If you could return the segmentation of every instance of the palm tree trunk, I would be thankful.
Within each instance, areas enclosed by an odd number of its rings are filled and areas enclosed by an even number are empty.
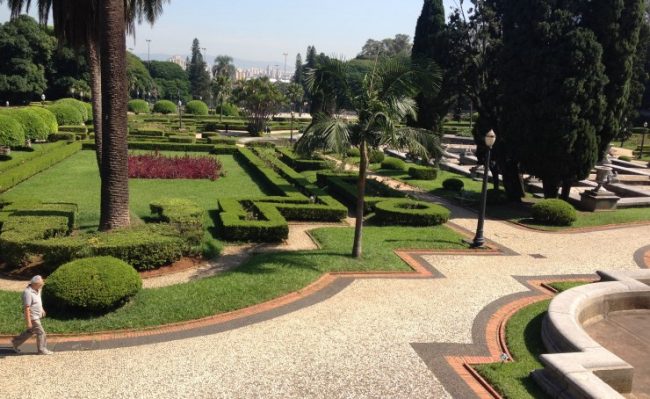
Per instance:
[[[355,258],[360,258],[362,254],[363,226],[365,203],[366,174],[368,165],[368,149],[365,140],[362,140],[360,147],[360,162],[358,182],[357,188],[358,188],[357,196],[355,232],[352,254]]]
[[[102,150],[103,142],[102,119],[102,106],[101,83],[101,65],[97,39],[88,35],[86,46],[90,77],[90,82],[92,97],[93,120],[95,139],[97,164],[100,171],[102,170]]]
[[[127,129],[127,96],[126,51],[124,12],[124,0],[106,0],[100,3],[101,33],[100,49],[101,53],[102,118],[103,136],[101,180],[101,203],[100,230],[105,231],[130,226],[129,209],[128,164]]]

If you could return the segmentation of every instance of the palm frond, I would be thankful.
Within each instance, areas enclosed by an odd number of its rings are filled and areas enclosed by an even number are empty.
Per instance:
[[[405,127],[396,129],[389,135],[387,134],[382,137],[381,145],[386,145],[392,148],[403,151],[407,151],[412,154],[427,160],[433,159],[437,160],[441,159],[443,150],[440,143],[440,135],[428,130],[415,128]]]
[[[296,150],[299,154],[306,155],[311,155],[318,150],[325,150],[334,151],[339,154],[344,154],[350,144],[350,137],[351,135],[349,123],[344,119],[337,116],[318,115],[310,126],[306,130],[301,138],[296,144]]]

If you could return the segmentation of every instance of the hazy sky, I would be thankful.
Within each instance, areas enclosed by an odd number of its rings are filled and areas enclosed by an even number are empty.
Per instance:
[[[162,16],[152,28],[146,23],[137,29],[136,38],[127,39],[127,46],[139,54],[147,54],[147,39],[151,39],[151,54],[189,54],[193,38],[198,38],[209,55],[227,54],[239,59],[283,63],[283,53],[288,53],[289,65],[293,65],[297,52],[304,54],[308,45],[315,45],[318,52],[350,58],[355,57],[368,38],[381,39],[403,33],[413,36],[417,19],[423,4],[422,0],[240,0],[233,1],[208,0],[172,0],[165,8]],[[0,23],[9,19],[6,4],[0,7]],[[447,10],[456,0],[445,0]]]

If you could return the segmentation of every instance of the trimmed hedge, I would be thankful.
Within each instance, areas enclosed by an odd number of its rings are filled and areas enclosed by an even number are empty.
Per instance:
[[[433,180],[437,179],[438,174],[438,170],[437,168],[421,166],[413,166],[408,168],[408,172],[409,176],[417,180]]]
[[[381,223],[389,225],[420,226],[436,226],[446,223],[449,219],[451,214],[448,208],[438,205],[425,202],[401,199],[393,199],[384,201],[377,203],[375,207],[376,217]]]
[[[77,136],[75,133],[65,132],[60,132],[58,133],[50,134],[48,137],[48,141],[52,142],[56,142],[63,141],[69,143],[71,143],[75,141]]]
[[[204,116],[208,115],[209,111],[207,104],[205,102],[198,100],[194,100],[189,102],[188,102],[185,109],[187,114],[198,116]]]
[[[50,134],[58,132],[58,123],[55,115],[50,111],[40,106],[31,106],[26,108],[40,115],[46,124],[48,128],[48,133]]]
[[[142,281],[139,275],[133,267],[118,259],[110,257],[93,257],[73,261],[63,265],[48,277],[47,284],[44,288],[43,293],[46,301],[52,304],[58,309],[67,310],[93,312],[103,312],[114,309],[122,305],[142,288]]]
[[[150,111],[149,105],[147,101],[139,99],[133,99],[135,100],[130,100],[128,103],[128,111],[131,112],[135,113],[136,115],[143,114],[148,114]]]
[[[0,173],[5,171],[24,164],[49,152],[67,144],[63,142],[60,142],[55,144],[49,144],[37,147],[32,148],[32,151],[24,153],[20,158],[3,161],[0,161]]]
[[[0,174],[0,193],[6,191],[21,182],[49,168],[55,164],[60,162],[81,150],[81,143],[73,143],[53,150],[39,157],[26,162],[19,168],[13,168]]]
[[[347,150],[347,156],[350,157],[360,157],[360,149],[356,147],[352,147]]]
[[[630,162],[632,161],[632,157],[627,156],[623,155],[622,155],[617,158],[620,160],[626,162]]]
[[[555,226],[569,226],[576,221],[577,217],[576,211],[571,204],[559,199],[545,199],[533,205],[532,210],[533,219],[537,222],[543,224]]]
[[[260,242],[280,242],[287,239],[289,230],[287,222],[274,205],[269,203],[252,203],[244,201],[244,205],[239,201],[235,199],[220,199],[218,205],[220,210],[218,221],[219,233],[222,238],[229,241]]]
[[[164,115],[175,113],[177,112],[177,106],[172,102],[168,100],[160,100],[154,104],[153,112],[155,113],[166,114]]]
[[[462,180],[455,178],[449,178],[445,180],[444,180],[442,185],[445,190],[446,190],[457,192],[461,192],[464,187],[464,183]]]
[[[57,122],[59,126],[66,125],[84,125],[84,118],[82,113],[76,107],[69,104],[63,103],[56,103],[46,108],[55,115]]]
[[[82,118],[82,123],[90,120],[92,115],[89,115],[87,106],[84,102],[71,98],[65,98],[59,100],[54,103],[56,105],[67,105],[73,107],[81,114]],[[63,123],[59,123],[60,125]]]
[[[374,164],[383,162],[385,158],[385,154],[382,151],[374,149],[370,149],[368,155],[369,162],[370,164]]]
[[[210,153],[215,151],[215,146],[206,144],[191,144],[175,143],[152,141],[154,142],[132,141],[128,143],[128,148],[131,150],[158,151],[194,152],[203,152]],[[95,150],[95,143],[83,143],[83,149],[88,150]]]
[[[20,123],[23,128],[25,135],[25,139],[34,140],[43,140],[47,139],[50,129],[47,123],[39,113],[29,108],[16,108],[1,112],[13,118]]]
[[[184,199],[165,198],[151,203],[150,208],[152,214],[157,216],[160,220],[176,229],[181,237],[188,241],[189,245],[196,246],[200,244],[204,234],[204,225],[205,211],[194,202]]]
[[[317,173],[318,186],[327,187],[328,192],[330,192],[339,200],[354,210],[357,205],[357,199],[358,191],[356,183],[358,179],[358,175],[330,173]],[[367,179],[366,184],[366,192],[364,208],[364,213],[369,213],[373,212],[376,204],[390,198],[403,198],[404,194],[372,179]],[[377,192],[378,196],[367,195],[370,190]]]
[[[182,143],[195,144],[196,142],[196,137],[194,136],[171,136],[168,138],[170,142],[175,143]]]
[[[140,128],[134,131],[134,135],[144,136],[151,137],[165,137],[166,134],[165,131],[159,128],[153,128],[143,127],[145,128]]]
[[[391,157],[387,157],[381,164],[381,168],[384,169],[393,170],[404,171],[406,167],[406,163],[402,160],[398,158]]]
[[[59,126],[59,132],[73,133],[78,134],[87,134],[88,130],[87,126],[83,125],[79,125],[81,126]]]
[[[11,147],[17,147],[25,145],[25,132],[23,127],[19,121],[8,115],[0,114],[0,146]]]
[[[282,161],[293,169],[298,172],[307,171],[327,169],[331,166],[328,161],[317,159],[305,159],[301,158],[294,153],[291,149],[284,147],[279,147],[275,149],[281,156]]]

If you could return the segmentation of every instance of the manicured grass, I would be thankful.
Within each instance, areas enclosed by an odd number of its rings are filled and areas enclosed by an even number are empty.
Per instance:
[[[476,195],[476,196],[480,195],[482,187],[482,182],[476,181],[472,179],[458,174],[443,170],[439,170],[438,176],[436,180],[417,180],[410,177],[407,172],[383,169],[380,169],[375,172],[384,176],[390,177],[430,192],[433,194],[446,198],[455,199],[459,194],[456,192],[446,190],[442,188],[442,185],[445,180],[451,178],[456,178],[464,182],[464,191],[471,196]]]
[[[88,319],[60,318],[50,317],[44,321],[45,328],[52,333],[75,333],[132,328],[141,328],[200,318],[258,304],[305,287],[327,272],[354,271],[409,271],[409,267],[392,252],[397,248],[415,248],[424,249],[445,248],[456,249],[465,248],[460,235],[444,226],[432,228],[388,228],[368,227],[364,228],[364,255],[362,260],[356,260],[350,256],[354,232],[352,228],[328,228],[314,231],[313,235],[322,246],[322,250],[291,253],[273,253],[256,255],[239,268],[217,276],[170,287],[143,290],[121,309],[104,316]],[[11,334],[19,332],[23,327],[19,293],[0,291],[0,333]]]
[[[506,328],[506,337],[508,348],[513,357],[513,362],[476,365],[472,366],[505,398],[517,399],[534,398],[544,398],[548,397],[534,381],[530,375],[532,371],[543,367],[539,360],[540,355],[546,353],[541,337],[542,322],[551,300],[545,300],[530,305],[517,312],[508,322]],[[560,292],[586,283],[583,282],[560,282],[549,284]]]
[[[79,207],[79,224],[82,229],[91,230],[96,228],[99,220],[100,198],[100,183],[94,151],[82,151],[68,159],[6,192],[0,198],[7,201],[20,201],[26,199],[44,201],[77,203]],[[251,177],[247,170],[243,167],[231,155],[221,155],[217,158],[222,162],[225,175],[216,181],[202,180],[162,180],[130,179],[130,199],[132,212],[142,218],[150,215],[149,202],[166,197],[185,198],[193,201],[207,210],[216,210],[217,200],[228,196],[242,197],[265,196],[265,191]],[[178,155],[182,153],[166,153],[162,154]]]

